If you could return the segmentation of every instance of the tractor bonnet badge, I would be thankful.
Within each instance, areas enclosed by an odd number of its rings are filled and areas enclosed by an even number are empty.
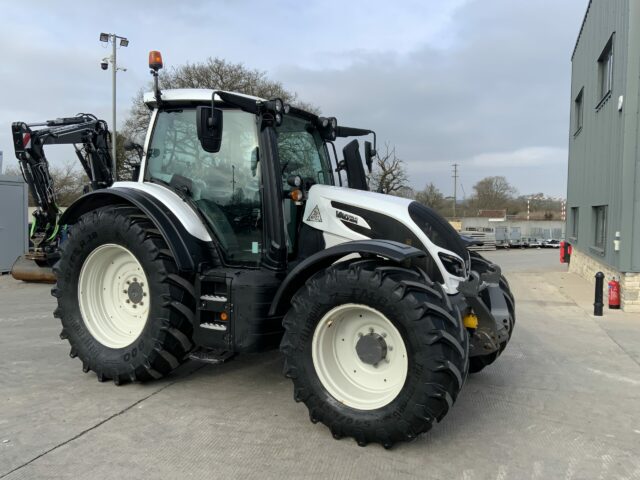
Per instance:
[[[314,222],[322,222],[322,219],[318,206],[316,205],[311,212],[307,219],[307,221]]]
[[[352,223],[354,224],[358,224],[358,217],[342,211],[336,210],[336,217],[346,222]]]

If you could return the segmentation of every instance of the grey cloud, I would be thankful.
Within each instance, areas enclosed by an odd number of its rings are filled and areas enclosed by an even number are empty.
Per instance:
[[[399,154],[408,164],[412,184],[419,188],[432,179],[445,192],[451,192],[450,163],[460,162],[465,189],[469,193],[474,182],[487,175],[506,175],[522,193],[541,190],[556,195],[565,193],[570,71],[570,55],[585,2],[527,2],[503,0],[472,3],[458,10],[454,19],[457,23],[458,37],[452,49],[442,50],[425,46],[407,54],[354,52],[349,67],[330,70],[315,70],[284,66],[276,74],[327,113],[336,114],[342,122],[376,128],[380,138],[396,143]],[[523,161],[522,151],[546,151],[545,162]],[[498,166],[477,162],[482,155],[500,155],[502,159]]]

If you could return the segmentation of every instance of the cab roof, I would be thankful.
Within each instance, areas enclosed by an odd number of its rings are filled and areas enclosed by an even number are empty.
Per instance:
[[[166,90],[161,90],[163,102],[172,103],[201,103],[205,104],[211,102],[212,96],[214,90],[210,89],[164,89]],[[143,97],[144,103],[150,108],[156,107],[156,101],[154,92],[146,92]],[[265,101],[262,98],[235,92],[228,92],[258,101]],[[222,101],[217,95],[216,96],[216,101]]]

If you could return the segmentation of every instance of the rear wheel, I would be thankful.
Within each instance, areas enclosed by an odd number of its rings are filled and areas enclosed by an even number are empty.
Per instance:
[[[93,370],[100,381],[111,379],[117,384],[132,381],[143,381],[161,377],[169,373],[183,361],[192,347],[191,341],[194,292],[190,282],[178,275],[174,259],[164,239],[148,218],[135,208],[122,206],[96,210],[83,215],[69,231],[67,240],[63,244],[60,260],[54,268],[58,281],[52,292],[59,302],[54,315],[62,321],[61,338],[68,340],[71,346],[70,357],[80,357],[85,372]]]
[[[141,264],[132,252],[121,245],[110,243],[99,246],[88,255],[81,268],[78,283],[78,299],[81,314],[87,329],[96,340],[107,347],[116,348],[126,347],[138,338],[142,332],[148,319],[149,307],[150,302],[148,296],[149,283]]]
[[[360,446],[374,441],[388,448],[398,441],[409,440],[430,429],[433,423],[442,419],[452,406],[466,378],[468,367],[468,338],[457,309],[451,305],[442,289],[425,278],[420,272],[372,260],[360,260],[335,265],[311,278],[292,299],[292,307],[284,318],[285,334],[280,347],[285,357],[285,375],[294,381],[294,399],[307,404],[312,422],[320,421],[330,428],[335,438],[346,436],[355,438]]]

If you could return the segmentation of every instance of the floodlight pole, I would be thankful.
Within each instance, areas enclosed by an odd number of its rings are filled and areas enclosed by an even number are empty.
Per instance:
[[[120,39],[120,45],[124,47],[128,46],[129,40],[125,37],[119,36],[114,33],[100,33],[100,41],[105,43],[112,42],[112,53],[110,59],[112,70],[112,123],[111,127],[112,135],[112,168],[114,181],[117,180],[117,162],[116,135],[117,131],[116,126],[116,78],[118,69],[117,62],[117,49],[116,42]]]
[[[113,133],[112,138],[112,164],[113,180],[117,181],[116,167],[117,169],[116,144],[116,84],[117,64],[116,57],[116,44],[117,36],[114,34],[111,35],[112,49],[112,129]]]

